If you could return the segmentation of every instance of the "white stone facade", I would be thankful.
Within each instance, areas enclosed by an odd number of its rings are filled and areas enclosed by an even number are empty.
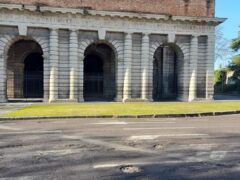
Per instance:
[[[9,98],[7,93],[8,89],[8,83],[7,63],[9,60],[9,50],[14,43],[23,40],[30,40],[35,42],[42,48],[43,64],[43,91],[44,93],[43,100],[48,102],[63,101],[84,102],[84,64],[85,52],[88,47],[93,44],[102,44],[106,45],[112,49],[114,55],[113,59],[115,66],[115,96],[114,101],[153,101],[154,84],[154,63],[156,51],[165,45],[173,49],[177,57],[176,77],[177,89],[177,99],[182,101],[211,100],[213,96],[213,84],[215,33],[215,26],[224,21],[224,19],[195,17],[185,17],[150,14],[100,11],[77,9],[73,9],[16,5],[4,4],[0,4],[0,102],[7,102]],[[162,52],[163,58],[167,52]]]

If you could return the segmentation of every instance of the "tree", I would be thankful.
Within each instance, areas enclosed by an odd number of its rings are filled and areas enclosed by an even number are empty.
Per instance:
[[[235,52],[236,50],[236,52],[240,50],[240,37],[233,39],[232,44],[231,42],[231,47]]]
[[[234,71],[233,77],[239,80],[240,80],[240,54],[236,55],[232,58],[232,61],[228,68],[233,71]],[[240,37],[233,39],[231,44],[231,48],[236,52],[238,52],[240,49]]]
[[[224,37],[223,30],[224,29],[220,26],[219,25],[216,29],[216,34],[215,39],[216,37],[215,54],[215,61],[226,61],[224,62],[231,60],[233,53],[232,48],[231,50],[230,45],[231,41]]]

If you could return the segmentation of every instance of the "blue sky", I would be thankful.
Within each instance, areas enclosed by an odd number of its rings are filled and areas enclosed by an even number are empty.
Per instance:
[[[227,18],[227,19],[224,23],[220,25],[222,28],[224,35],[225,38],[229,40],[231,40],[237,37],[240,30],[240,0],[216,0],[216,17]],[[220,64],[223,66],[224,66],[228,65],[229,59],[225,60],[217,60],[215,64],[215,68],[218,68]]]
[[[221,17],[228,18],[228,20],[224,23],[222,25],[225,37],[229,39],[232,39],[237,37],[238,33],[240,30],[239,25],[240,27],[240,0],[216,0],[216,17]]]

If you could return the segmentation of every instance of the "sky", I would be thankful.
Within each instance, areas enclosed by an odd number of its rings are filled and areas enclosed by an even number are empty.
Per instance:
[[[223,27],[223,31],[226,38],[231,39],[236,38],[238,35],[238,31],[240,31],[240,27],[239,29],[240,23],[240,0],[216,0],[216,17],[219,17],[228,18],[221,26]]]
[[[222,28],[224,35],[224,37],[230,40],[231,40],[237,37],[240,30],[240,0],[216,0],[216,17],[224,18],[228,18],[227,19],[224,23],[220,25]],[[222,64],[223,66],[227,65],[228,61],[218,60],[215,65],[215,67],[219,67],[219,64]]]

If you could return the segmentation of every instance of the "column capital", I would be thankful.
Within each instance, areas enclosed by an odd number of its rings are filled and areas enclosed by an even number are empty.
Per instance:
[[[132,36],[134,32],[124,32],[125,37],[131,37]]]
[[[59,29],[55,27],[52,27],[48,29],[53,32],[58,32],[59,30]]]
[[[75,28],[70,28],[69,30],[70,32],[79,33],[79,29]]]
[[[194,34],[190,36],[192,37],[190,38],[195,39],[197,38],[201,35]]]
[[[143,37],[144,36],[148,36],[148,37],[152,34],[149,32],[142,32]]]

